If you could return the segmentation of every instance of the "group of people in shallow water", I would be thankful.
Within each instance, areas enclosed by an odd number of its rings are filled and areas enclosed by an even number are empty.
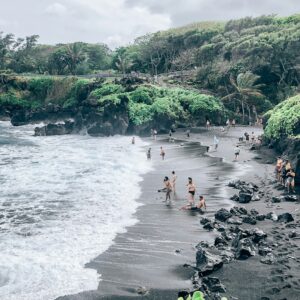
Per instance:
[[[200,195],[199,197],[199,201],[195,206],[195,199],[196,187],[191,177],[188,177],[188,182],[186,186],[187,187],[188,197],[188,203],[184,206],[179,209],[184,210],[199,210],[203,208],[206,209],[206,203],[204,197],[205,196]],[[176,190],[176,186],[177,176],[173,170],[171,179],[167,176],[165,176],[163,181],[164,185],[165,186],[161,189],[157,191],[160,192],[165,192],[166,194],[165,199],[164,201],[171,205],[171,199],[172,191],[175,196]]]
[[[292,167],[290,161],[279,156],[277,159],[275,171],[276,173],[276,178],[279,183],[286,188],[288,193],[292,192],[295,193],[295,178],[296,174],[294,169]]]
[[[151,160],[152,156],[152,149],[150,148],[149,147],[146,153],[147,159],[147,160]],[[166,155],[165,151],[161,145],[160,150],[160,155],[163,161],[165,158],[165,153]]]

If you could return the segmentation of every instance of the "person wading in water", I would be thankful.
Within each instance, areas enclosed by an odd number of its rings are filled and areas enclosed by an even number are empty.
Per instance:
[[[164,147],[160,147],[160,154],[162,158],[163,161],[165,158],[165,152],[163,148]]]
[[[175,171],[172,171],[172,185],[174,193],[176,192],[175,188],[176,190],[176,186],[177,174],[176,176]]]
[[[195,201],[194,202],[195,191],[196,193],[196,188],[191,177],[189,177],[188,180],[187,188],[188,190],[189,199],[188,199],[190,207],[191,206],[193,206]]]

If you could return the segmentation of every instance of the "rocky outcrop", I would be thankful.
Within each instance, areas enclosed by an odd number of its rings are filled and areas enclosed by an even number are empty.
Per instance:
[[[66,121],[65,123],[59,124],[47,124],[46,126],[40,127],[36,127],[35,130],[35,136],[42,136],[59,135],[72,134],[70,133],[74,132],[74,122]]]
[[[196,265],[199,270],[199,273],[203,276],[207,275],[219,269],[223,266],[223,262],[221,257],[218,255],[213,254],[208,251],[203,249],[202,247],[198,247],[198,250],[196,254]]]

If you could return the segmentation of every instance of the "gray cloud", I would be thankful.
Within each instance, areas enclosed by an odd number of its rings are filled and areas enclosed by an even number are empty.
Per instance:
[[[53,44],[63,42],[85,41],[90,42],[104,42],[113,47],[133,41],[136,37],[147,33],[165,29],[175,26],[179,26],[196,21],[215,20],[223,20],[247,16],[255,16],[263,14],[274,14],[287,15],[300,12],[300,0],[174,0],[54,0],[12,0],[2,3],[0,13],[0,31],[15,33],[17,37],[35,34],[40,34],[40,42]]]
[[[162,1],[156,0],[126,0],[126,3],[129,7],[142,6],[148,7],[152,12],[161,12],[170,14],[173,26],[179,26],[198,21],[217,20],[226,20],[248,16],[271,15],[269,14],[288,15],[298,13],[300,13],[300,0],[217,0],[175,0],[177,1],[167,0]]]

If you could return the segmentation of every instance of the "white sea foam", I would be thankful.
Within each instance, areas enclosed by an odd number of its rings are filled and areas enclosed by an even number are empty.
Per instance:
[[[95,138],[84,136],[32,137],[32,126],[13,128],[6,123],[0,122],[0,129],[0,280],[0,300],[48,300],[64,295],[97,288],[99,279],[95,270],[84,268],[85,264],[109,247],[117,233],[124,232],[126,226],[132,225],[137,221],[132,217],[139,204],[135,201],[140,195],[139,183],[143,174],[150,170],[151,166],[146,160],[142,141],[138,138],[136,146],[130,145],[130,137]]]

